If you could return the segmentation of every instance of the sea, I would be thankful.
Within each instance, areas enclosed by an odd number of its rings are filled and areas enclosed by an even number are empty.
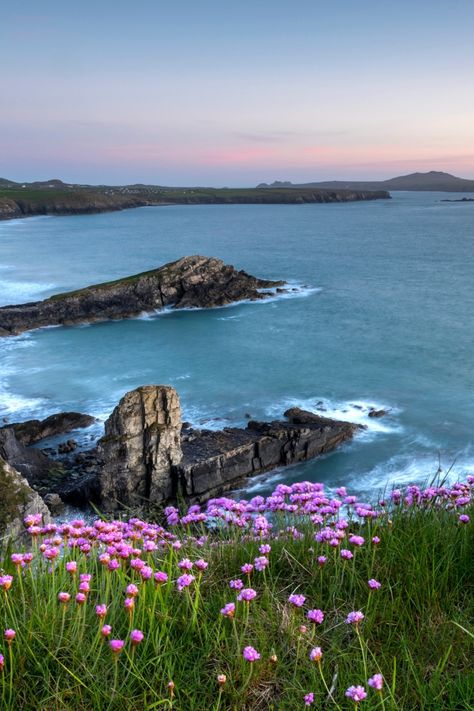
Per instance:
[[[198,205],[151,207],[95,215],[35,217],[0,223],[0,305],[17,304],[154,268],[185,255],[199,254],[218,257],[261,278],[286,280],[296,291],[262,302],[242,303],[211,310],[166,311],[117,322],[40,329],[17,337],[0,339],[0,420],[14,422],[67,410],[86,412],[99,418],[94,427],[77,434],[81,447],[89,447],[103,429],[103,423],[123,394],[142,384],[170,384],[179,391],[184,419],[200,429],[244,426],[249,419],[280,419],[287,408],[297,406],[367,426],[350,443],[321,458],[250,479],[245,495],[266,494],[279,482],[320,481],[331,487],[345,485],[352,493],[373,498],[392,486],[429,481],[437,477],[458,478],[474,471],[474,202],[443,202],[473,195],[429,192],[394,192],[390,200],[332,204],[282,205]],[[369,418],[370,408],[388,410],[383,418]]]

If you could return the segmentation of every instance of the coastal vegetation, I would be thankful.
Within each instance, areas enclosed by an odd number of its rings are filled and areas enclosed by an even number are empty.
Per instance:
[[[474,590],[472,504],[473,476],[464,481],[450,486],[443,482],[398,490],[371,504],[357,499],[342,488],[330,493],[317,483],[278,485],[271,496],[244,500],[221,498],[184,510],[168,506],[153,523],[136,519],[82,521],[44,525],[35,515],[26,518],[30,547],[4,546],[0,579],[0,616],[3,640],[0,646],[0,691],[3,709],[162,709],[191,710],[324,708],[329,709],[471,709],[474,701],[473,632]]]

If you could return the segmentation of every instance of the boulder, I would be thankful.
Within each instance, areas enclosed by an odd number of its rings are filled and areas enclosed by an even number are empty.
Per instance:
[[[39,495],[31,488],[26,480],[20,473],[0,457],[0,538],[11,538],[16,540],[27,535],[23,522],[25,516],[33,514],[42,514],[44,523],[50,522],[50,513],[46,505]]]
[[[88,427],[95,422],[95,418],[86,414],[74,412],[63,412],[56,413],[42,420],[30,420],[19,423],[13,423],[6,426],[14,430],[17,440],[24,445],[27,446],[47,438],[72,431],[76,429]]]
[[[153,385],[141,387],[126,394],[121,400],[105,424],[105,435],[98,443],[98,454],[103,463],[99,476],[100,499],[104,509],[113,510],[122,505],[143,505],[148,501],[157,502],[169,499],[176,493],[171,469],[180,463],[182,457],[181,442],[181,411],[178,395],[175,389],[169,386]]]

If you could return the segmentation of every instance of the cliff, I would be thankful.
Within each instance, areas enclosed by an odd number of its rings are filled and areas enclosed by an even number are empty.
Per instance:
[[[164,265],[160,268],[114,281],[91,286],[76,291],[59,294],[42,301],[4,307],[0,308],[0,336],[15,335],[27,330],[54,325],[69,325],[111,319],[121,319],[169,307],[178,308],[211,308],[243,300],[260,300],[266,298],[286,283],[259,279],[225,264],[222,260],[200,256],[189,256]],[[273,290],[272,292],[261,292],[260,289]]]

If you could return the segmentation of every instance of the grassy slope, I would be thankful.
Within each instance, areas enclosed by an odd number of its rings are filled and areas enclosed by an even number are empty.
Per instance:
[[[299,520],[300,540],[286,533],[271,541],[270,565],[264,572],[253,572],[249,582],[239,568],[259,555],[259,541],[242,539],[241,532],[233,530],[201,548],[187,542],[180,551],[148,554],[152,568],[166,570],[174,580],[179,574],[176,563],[183,557],[204,557],[209,563],[198,589],[197,584],[179,594],[174,583],[156,589],[151,581],[143,582],[125,563],[112,574],[94,558],[75,553],[81,572],[92,572],[90,600],[82,607],[72,601],[64,608],[55,600],[59,590],[77,592],[78,581],[65,572],[65,560],[58,561],[54,576],[47,573],[47,563],[23,580],[24,597],[18,579],[0,602],[0,624],[17,629],[10,662],[4,643],[3,709],[124,710],[171,708],[183,711],[278,709],[292,711],[305,708],[303,698],[309,691],[315,692],[315,708],[354,709],[344,693],[348,686],[362,684],[369,694],[362,709],[437,710],[460,711],[474,708],[473,632],[474,606],[473,524],[462,525],[454,512],[432,509],[394,510],[391,521],[351,523],[348,531],[364,534],[367,543],[360,548],[343,543],[355,552],[354,560],[342,561],[337,550],[315,542],[313,524]],[[106,602],[110,607],[105,621],[113,625],[112,637],[126,639],[131,628],[143,629],[145,640],[133,651],[128,644],[116,661],[99,634],[99,622],[94,613],[94,604]],[[250,604],[237,603],[235,623],[219,613],[224,604],[237,598],[228,581],[240,576],[259,593]],[[140,586],[133,617],[124,611],[125,586],[132,580]],[[368,688],[366,679],[379,671],[387,680],[383,696]],[[324,622],[316,627],[305,620],[305,610],[318,607],[326,613]],[[344,622],[348,612],[362,609],[366,617],[359,630]],[[254,665],[242,660],[242,648],[252,644],[262,656]],[[288,602],[288,596],[295,592],[306,595],[305,609],[295,609]],[[308,659],[309,650],[317,644],[323,651],[321,670]],[[278,513],[273,530],[283,529],[292,522]],[[366,582],[375,577],[383,586],[371,593]],[[324,567],[318,567],[317,556],[324,552],[329,559]],[[168,681],[175,682],[174,699],[169,698]],[[226,674],[227,682],[219,688],[217,674]],[[375,533],[382,539],[379,545],[369,543]],[[332,702],[324,686],[334,685]],[[5,569],[12,570],[12,564],[5,558]],[[299,629],[306,622],[307,632]]]

